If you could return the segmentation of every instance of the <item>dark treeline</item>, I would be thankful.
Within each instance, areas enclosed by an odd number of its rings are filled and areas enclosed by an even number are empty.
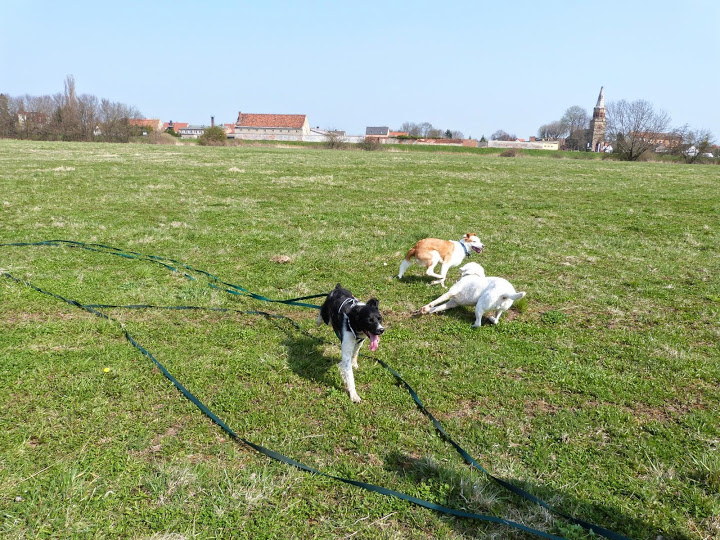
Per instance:
[[[85,94],[76,95],[74,76],[70,75],[65,80],[63,92],[52,95],[12,97],[6,94],[0,94],[0,137],[40,140],[128,142],[132,136],[137,134],[138,127],[130,124],[130,120],[141,118],[140,112],[133,107]]]

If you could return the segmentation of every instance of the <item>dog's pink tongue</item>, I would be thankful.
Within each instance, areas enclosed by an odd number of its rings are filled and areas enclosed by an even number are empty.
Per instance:
[[[370,339],[369,348],[372,351],[376,351],[379,346],[379,336],[374,334],[369,334]]]

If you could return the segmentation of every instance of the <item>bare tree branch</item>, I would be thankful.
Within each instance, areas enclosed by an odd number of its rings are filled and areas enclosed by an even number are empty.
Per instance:
[[[607,107],[607,132],[610,139],[615,141],[614,149],[624,159],[632,161],[637,160],[643,153],[656,147],[665,141],[672,135],[668,133],[670,122],[670,116],[663,111],[655,111],[650,103],[644,100],[638,100],[631,102],[622,100],[609,103]]]

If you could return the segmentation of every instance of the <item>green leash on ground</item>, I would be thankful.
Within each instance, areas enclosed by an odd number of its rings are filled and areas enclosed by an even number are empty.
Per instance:
[[[240,313],[288,320],[300,331],[300,326],[288,317],[260,311],[245,311],[222,308],[205,308],[197,306],[159,306],[139,304],[131,305],[85,304],[42,289],[29,282],[20,279],[6,272],[0,272],[0,276],[29,287],[40,293],[53,297],[106,320],[119,324],[127,340],[146,357],[151,360],[162,373],[186,398],[237,442],[245,444],[263,455],[305,471],[349,484],[370,491],[404,500],[435,511],[454,516],[501,524],[548,539],[559,539],[563,538],[545,532],[530,528],[518,523],[492,516],[461,511],[439,505],[379,486],[325,473],[240,437],[184,386],[146,349],[137,342],[122,324],[99,310],[105,308],[197,310]],[[169,258],[146,255],[101,244],[89,244],[66,240],[51,240],[38,242],[24,242],[0,244],[0,247],[53,246],[66,246],[157,263],[174,272],[183,273],[188,279],[195,280],[193,276],[178,269],[170,263],[192,272],[197,272],[211,279],[209,286],[232,294],[251,297],[256,300],[319,309],[317,305],[300,302],[307,299],[325,297],[325,293],[284,300],[275,300],[253,293],[242,287],[225,282],[210,273]],[[453,439],[449,436],[440,423],[425,407],[414,390],[397,371],[381,360],[376,358],[377,362],[393,376],[408,392],[420,410],[431,419],[434,426],[443,439],[450,443],[466,462],[474,468],[482,472],[504,488],[519,496],[535,503],[555,514],[573,523],[611,540],[630,540],[624,536],[604,528],[568,515],[553,508],[546,502],[519,487],[493,475],[483,467]],[[220,287],[214,283],[219,283],[229,288]]]

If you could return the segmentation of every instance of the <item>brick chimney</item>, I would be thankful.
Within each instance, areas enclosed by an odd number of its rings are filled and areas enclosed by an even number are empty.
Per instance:
[[[214,127],[215,123],[214,122],[214,116],[211,116],[211,127]]]

